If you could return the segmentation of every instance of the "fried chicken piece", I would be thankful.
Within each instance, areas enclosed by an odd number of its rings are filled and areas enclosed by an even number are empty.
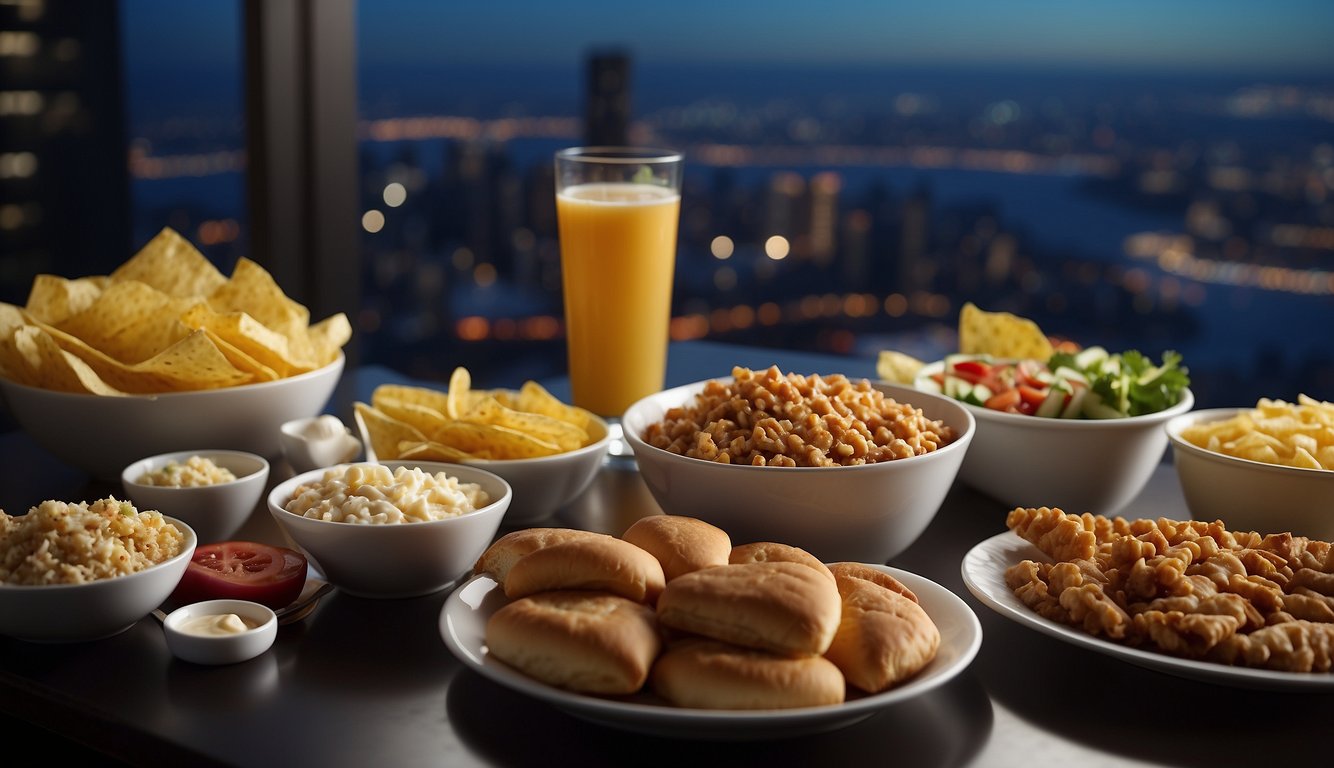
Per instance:
[[[1323,596],[1334,596],[1334,573],[1324,573],[1308,568],[1302,568],[1294,573],[1288,585],[1289,590],[1294,591],[1298,588],[1306,588]]]
[[[1223,641],[1208,654],[1208,658],[1221,662],[1293,672],[1330,672],[1334,655],[1334,624],[1319,623],[1302,620],[1296,620],[1271,625],[1247,634],[1236,634]]]
[[[1281,557],[1294,570],[1306,568],[1325,573],[1334,573],[1334,547],[1328,542],[1294,536],[1290,533],[1266,535],[1263,540],[1250,548],[1266,552],[1271,552]]]
[[[1150,560],[1140,559],[1131,565],[1124,587],[1127,599],[1151,599],[1161,596],[1190,594],[1195,587],[1185,576],[1186,564],[1179,559],[1171,557],[1155,557]]]
[[[1334,598],[1321,595],[1303,587],[1300,587],[1292,593],[1281,596],[1282,610],[1296,619],[1330,623],[1334,623]]]
[[[1052,595],[1047,583],[1047,575],[1052,565],[1025,559],[1005,571],[1006,584],[1011,590],[1025,605],[1044,618],[1061,623],[1070,623],[1068,612],[1061,607],[1056,596]]]
[[[1091,518],[1087,521],[1079,516],[1065,513],[1059,508],[1042,507],[1038,508],[1016,508],[1007,515],[1006,525],[1054,560],[1061,561],[1094,558],[1097,546],[1097,538]]]
[[[1059,604],[1068,614],[1070,623],[1081,627],[1087,632],[1095,636],[1101,634],[1117,639],[1124,638],[1131,623],[1131,618],[1128,613],[1105,593],[1099,584],[1090,583],[1067,588],[1059,592]]]
[[[1200,658],[1227,638],[1235,635],[1241,622],[1231,615],[1187,613],[1176,611],[1156,611],[1150,610],[1135,615],[1133,621],[1136,631],[1148,636],[1160,649],[1172,654],[1188,658]]]

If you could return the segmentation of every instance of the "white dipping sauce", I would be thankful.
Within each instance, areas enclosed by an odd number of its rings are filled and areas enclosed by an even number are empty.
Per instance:
[[[242,617],[234,613],[225,614],[209,614],[190,617],[180,623],[178,630],[187,634],[201,636],[226,636],[238,634],[256,628],[259,624],[250,619]]]

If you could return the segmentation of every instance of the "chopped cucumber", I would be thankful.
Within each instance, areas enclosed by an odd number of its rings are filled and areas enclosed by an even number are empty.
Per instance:
[[[1071,381],[1078,382],[1087,387],[1089,383],[1087,378],[1080,372],[1068,367],[1062,366],[1056,369],[1054,376],[1057,381]]]
[[[1035,415],[1039,417],[1051,418],[1058,417],[1062,412],[1067,400],[1068,393],[1059,388],[1053,387],[1048,393],[1044,400],[1035,411]]]
[[[1090,369],[1096,365],[1100,365],[1109,359],[1109,355],[1105,348],[1098,346],[1093,346],[1079,352],[1074,356],[1074,360],[1079,369],[1084,370]]]
[[[1086,387],[1075,387],[1061,413],[1059,417],[1068,419],[1077,418],[1081,415],[1084,401],[1090,390]]]

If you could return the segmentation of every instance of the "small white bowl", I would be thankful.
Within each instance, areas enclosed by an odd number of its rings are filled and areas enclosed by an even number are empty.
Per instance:
[[[479,483],[492,502],[473,512],[442,520],[393,524],[354,524],[309,518],[286,511],[285,506],[298,486],[321,481],[327,468],[299,474],[277,485],[267,496],[270,513],[288,538],[307,555],[312,565],[340,590],[355,596],[374,598],[404,598],[429,594],[444,589],[470,570],[492,540],[514,495],[507,481],[478,467],[430,462],[402,462],[431,473],[442,472],[465,483]]]
[[[700,518],[728,532],[735,544],[771,540],[803,548],[825,562],[843,561],[884,563],[911,545],[935,517],[974,438],[974,420],[961,404],[944,397],[882,383],[875,386],[890,397],[921,409],[926,417],[943,421],[955,431],[956,439],[943,448],[918,456],[858,466],[808,467],[763,467],[718,463],[679,455],[647,444],[641,437],[649,425],[663,419],[669,408],[689,405],[708,382],[702,381],[654,394],[631,405],[621,422],[645,483],[664,513]]]
[[[1179,403],[1159,413],[1112,419],[1061,419],[1003,412],[959,402],[977,421],[977,434],[959,471],[959,480],[1010,507],[1058,507],[1067,512],[1112,515],[1123,509],[1140,494],[1167,451],[1167,436],[1163,427],[1171,418],[1190,411],[1195,401],[1188,388]],[[940,371],[943,363],[937,361],[921,369],[914,386],[931,392],[934,382],[926,383],[931,375]]]
[[[1172,445],[1173,459],[1182,491],[1193,518],[1206,521],[1222,520],[1229,530],[1255,531],[1264,534],[1285,532],[1326,541],[1334,540],[1334,471],[1274,465],[1231,456],[1197,446],[1181,438],[1182,431],[1193,424],[1226,420],[1253,408],[1219,408],[1196,411],[1176,417],[1167,423],[1166,433]]]
[[[184,521],[164,515],[166,519],[180,529],[184,537],[182,551],[175,556],[141,571],[121,576],[82,583],[27,586],[17,585],[0,585],[0,634],[35,642],[78,642],[106,638],[123,632],[167,600],[181,579],[195,551],[198,541],[195,531]]]
[[[336,417],[328,414],[292,420],[284,423],[280,429],[283,454],[294,472],[300,473],[319,468],[355,461],[361,453],[363,443]]]
[[[278,622],[275,613],[267,607],[250,601],[219,599],[190,604],[176,609],[162,621],[167,644],[172,653],[182,660],[198,664],[217,665],[237,663],[251,659],[263,653],[271,647],[276,637]],[[187,622],[197,617],[214,616],[232,614],[254,626],[232,634],[198,634],[187,630]]]
[[[226,540],[239,530],[259,506],[270,472],[270,464],[260,455],[239,451],[201,449],[167,453],[138,460],[124,468],[121,474],[122,487],[127,495],[140,510],[153,509],[185,521],[195,529],[201,544]],[[182,463],[196,455],[211,460],[220,467],[230,470],[238,478],[233,481],[202,486],[178,487],[145,485],[138,481],[146,473],[155,472],[172,462]]]
[[[268,458],[280,456],[279,426],[287,420],[319,414],[328,402],[344,370],[345,358],[341,352],[335,361],[317,370],[269,382],[206,390],[144,395],[104,396],[53,391],[22,385],[0,376],[0,390],[16,421],[35,442],[66,463],[102,479],[114,482],[126,465],[140,457],[201,445],[252,452]]]
[[[476,459],[465,461],[464,465],[481,468],[505,479],[513,489],[513,500],[505,519],[506,526],[516,526],[546,519],[581,495],[591,484],[606,458],[611,442],[610,430],[603,419],[590,414],[589,431],[594,440],[589,445],[564,453],[527,459],[493,460]],[[376,457],[363,419],[357,414],[356,419],[366,450],[366,461],[391,462]]]

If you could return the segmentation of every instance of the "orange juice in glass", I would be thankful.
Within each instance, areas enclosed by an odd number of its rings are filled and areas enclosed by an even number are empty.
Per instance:
[[[574,404],[615,420],[636,400],[663,389],[680,205],[681,154],[673,151],[614,147],[565,149],[556,154],[557,206],[569,367]]]

